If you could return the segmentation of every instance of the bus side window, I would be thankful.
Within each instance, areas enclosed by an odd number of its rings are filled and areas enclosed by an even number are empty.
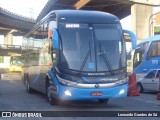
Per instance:
[[[150,59],[154,57],[158,56],[158,42],[152,42],[149,49],[147,56],[147,59]]]

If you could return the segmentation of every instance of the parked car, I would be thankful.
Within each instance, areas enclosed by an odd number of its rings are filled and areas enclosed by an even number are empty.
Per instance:
[[[147,91],[158,91],[156,92],[160,91],[160,69],[156,69],[152,70],[145,75],[144,78],[142,78],[138,79],[137,83],[137,87],[140,92]]]

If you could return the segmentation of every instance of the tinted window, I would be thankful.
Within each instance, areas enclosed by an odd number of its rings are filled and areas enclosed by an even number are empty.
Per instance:
[[[60,23],[59,28],[60,35],[62,40],[62,50],[60,54],[61,60],[61,65],[63,68],[75,70],[86,71],[107,71],[116,70],[126,66],[126,55],[125,44],[123,43],[122,32],[119,25],[101,24],[76,24]]]
[[[125,62],[124,60],[125,58],[124,53],[121,52],[125,50],[122,50],[123,46],[122,39],[119,29],[119,26],[111,25],[102,25],[96,24],[98,25],[92,25],[94,26],[94,30],[96,42],[97,58],[97,67],[98,71],[114,70],[120,68],[118,67],[123,67],[125,66]],[[123,60],[120,59],[123,58]],[[121,57],[122,56],[124,57]]]
[[[136,49],[134,54],[133,61],[133,66],[134,68],[141,64],[144,56],[144,49],[143,51],[140,47],[140,49]]]
[[[106,40],[104,41],[109,40],[116,40],[116,41],[120,40],[119,32],[118,29],[118,25],[117,28],[112,26],[107,25],[109,26],[101,25],[94,25],[95,29],[94,28],[96,39],[99,40],[103,41]]]
[[[157,42],[152,42],[150,46],[149,50],[147,54],[147,59],[152,59],[150,58],[156,57],[160,55],[160,41],[155,41]]]
[[[157,78],[159,78],[160,76],[160,70],[158,70],[156,77]]]
[[[156,73],[156,70],[152,71],[145,77],[148,79],[154,78]]]
[[[60,28],[60,32],[62,40],[62,45],[63,51],[61,51],[61,66],[64,68],[76,70],[80,70],[82,69],[85,71],[95,71],[95,58],[93,52],[94,52],[93,47],[93,36],[91,30],[92,28],[87,25],[89,24],[61,24]]]

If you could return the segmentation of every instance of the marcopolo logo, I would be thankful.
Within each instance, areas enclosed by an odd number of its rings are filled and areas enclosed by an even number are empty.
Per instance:
[[[96,83],[95,88],[99,88],[100,87],[98,83],[97,85]]]

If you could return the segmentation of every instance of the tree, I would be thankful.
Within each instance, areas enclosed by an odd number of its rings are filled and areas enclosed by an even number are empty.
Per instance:
[[[160,27],[156,26],[155,28],[154,26],[154,34],[157,35],[159,34],[160,36]]]

